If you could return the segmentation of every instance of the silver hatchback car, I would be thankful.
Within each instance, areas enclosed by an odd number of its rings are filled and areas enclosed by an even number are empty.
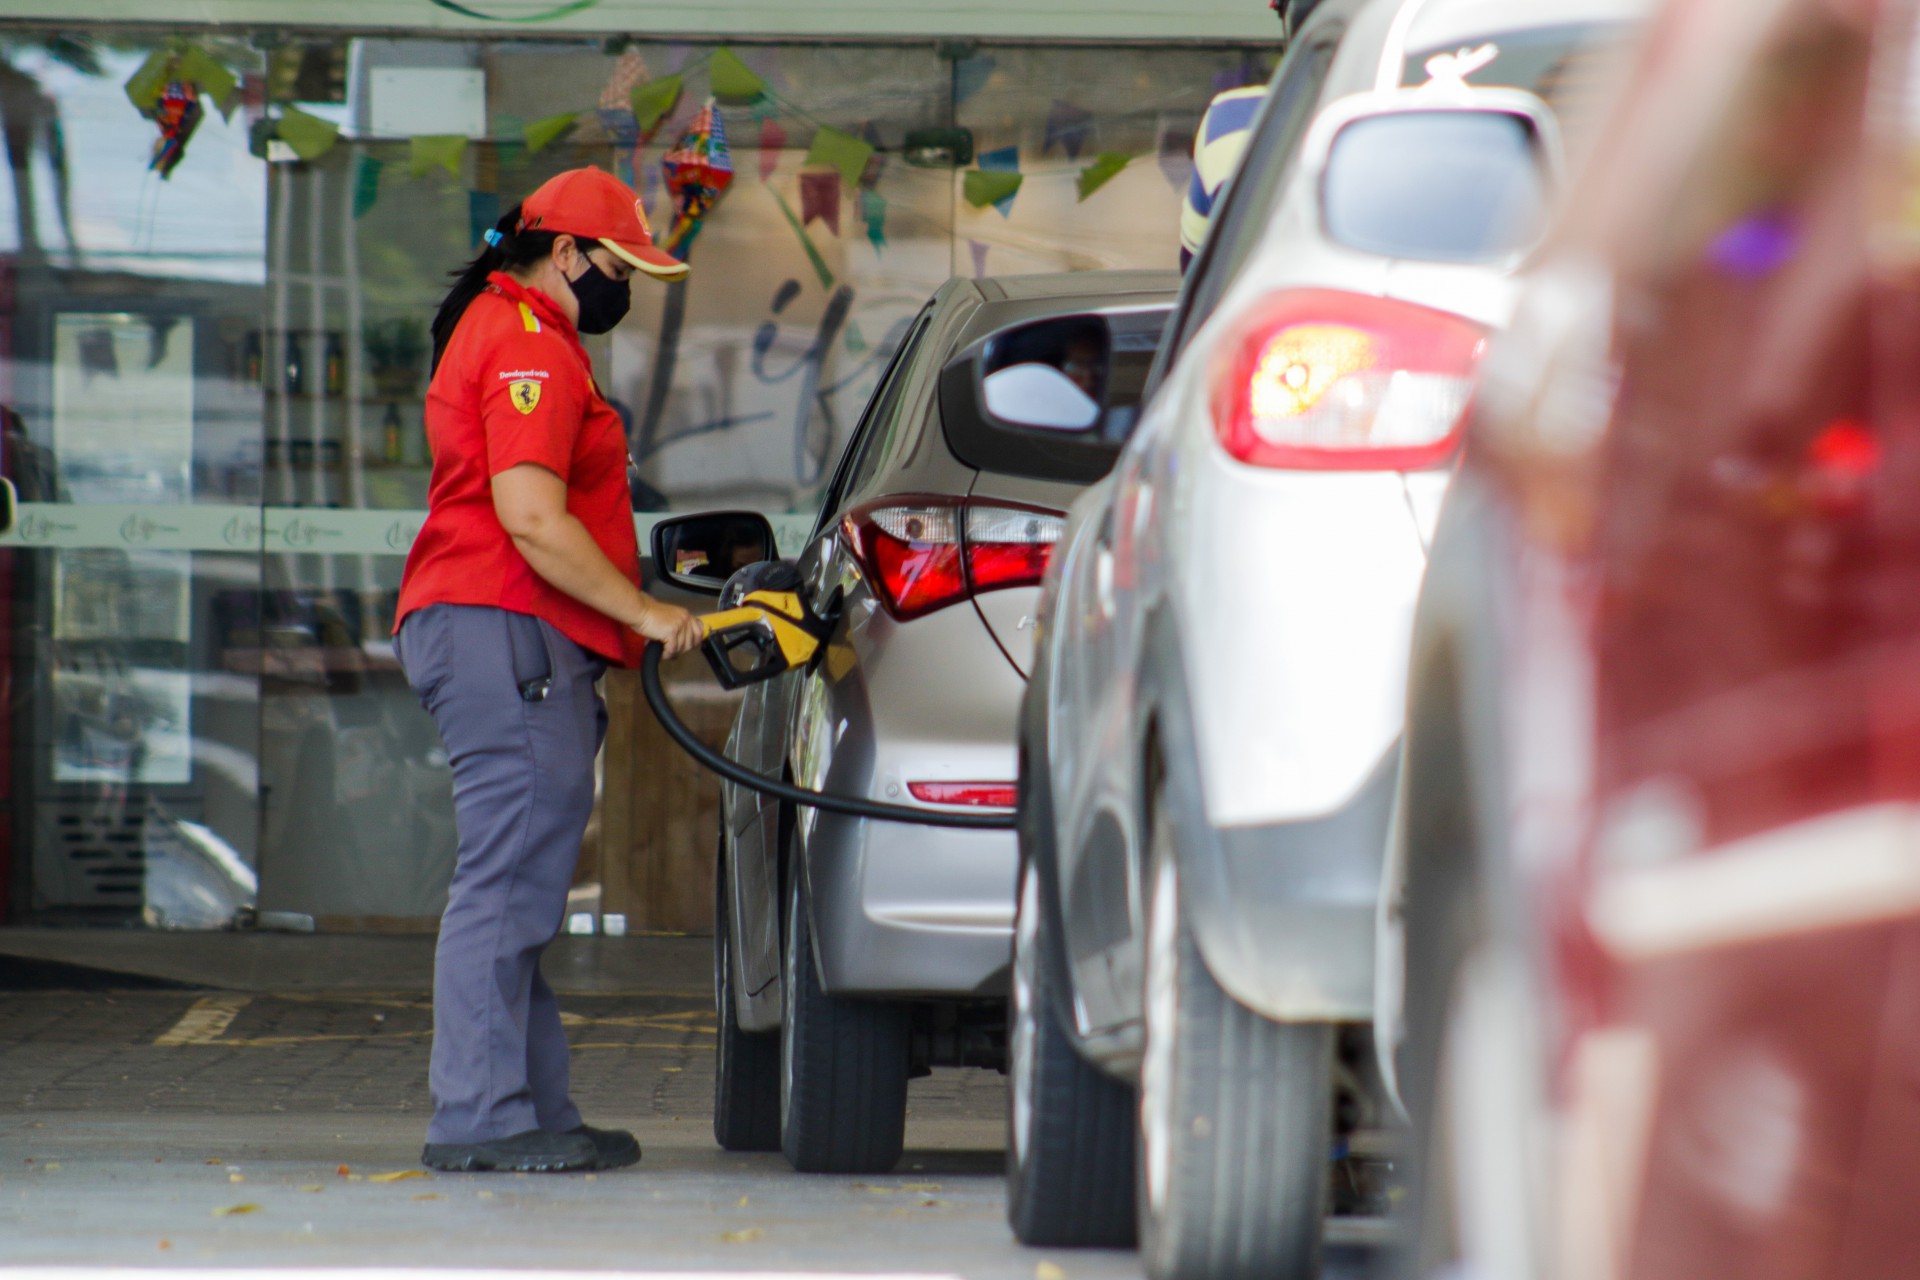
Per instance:
[[[1095,272],[948,282],[914,320],[850,440],[798,565],[809,607],[836,620],[814,663],[752,686],[734,724],[727,754],[767,776],[826,792],[946,812],[1006,811],[1016,806],[1016,716],[1032,660],[1037,588],[1074,497],[1109,469],[1129,426],[1179,280],[1173,272]],[[725,787],[718,857],[716,1139],[729,1150],[782,1150],[801,1171],[872,1172],[890,1169],[902,1151],[908,1078],[941,1064],[1002,1068],[1017,849],[1012,830],[949,830],[853,818],[777,803],[746,787]]]
[[[1074,504],[1048,579],[1040,648],[1023,725],[1023,862],[1014,969],[1010,1217],[1021,1240],[1046,1245],[1138,1242],[1154,1279],[1315,1276],[1329,1206],[1349,1239],[1375,1229],[1392,1197],[1397,1138],[1369,1047],[1376,897],[1398,762],[1409,631],[1429,533],[1459,449],[1459,428],[1486,336],[1506,323],[1518,268],[1557,186],[1559,119],[1636,16],[1639,0],[1325,0],[1299,28],[1175,308],[1141,422],[1109,479]]]

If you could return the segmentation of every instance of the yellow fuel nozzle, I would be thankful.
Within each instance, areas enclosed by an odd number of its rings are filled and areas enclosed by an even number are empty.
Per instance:
[[[708,635],[701,648],[723,688],[737,689],[778,675],[811,662],[824,639],[828,627],[810,611],[798,593],[767,590],[748,593],[738,607],[703,616]]]

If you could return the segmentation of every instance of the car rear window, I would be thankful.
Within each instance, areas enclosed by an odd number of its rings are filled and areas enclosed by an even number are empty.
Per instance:
[[[964,370],[966,352],[943,372],[940,390],[941,421],[949,449],[964,464],[991,473],[1081,484],[1094,483],[1110,470],[1133,427],[1170,307],[1159,305],[1100,312],[1109,343],[1099,397],[1103,412],[1094,429],[1068,432],[1001,422],[984,411],[971,375]],[[979,366],[987,372],[1026,361],[1055,362],[1060,355],[1012,347],[1007,333],[985,339]]]
[[[1342,245],[1386,257],[1433,261],[1482,262],[1500,259],[1531,244],[1543,226],[1548,192],[1529,122],[1515,114],[1434,110],[1361,118],[1342,129],[1330,154],[1323,181],[1322,202],[1326,232]]]

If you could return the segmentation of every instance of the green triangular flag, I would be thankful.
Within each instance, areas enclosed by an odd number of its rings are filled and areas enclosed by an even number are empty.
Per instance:
[[[535,121],[526,125],[523,131],[523,136],[528,153],[536,154],[559,139],[574,127],[581,112],[565,112]]]
[[[809,165],[820,164],[831,166],[838,171],[847,187],[853,188],[857,186],[875,149],[862,139],[829,126],[822,126],[813,139],[805,163]]]
[[[723,46],[713,51],[709,61],[709,72],[712,91],[717,98],[743,103],[750,102],[763,96],[768,88],[765,81],[742,61],[730,48]]]
[[[373,207],[377,200],[381,174],[385,166],[383,161],[370,155],[363,154],[358,157],[355,179],[353,205],[353,216],[356,220],[362,217]]]
[[[887,245],[884,224],[889,203],[875,191],[864,190],[859,193],[859,206],[868,239],[877,254]]]
[[[174,71],[175,77],[192,83],[219,108],[224,116],[230,112],[234,92],[238,85],[238,80],[231,71],[199,46],[190,46],[181,55]]]
[[[845,349],[851,354],[858,355],[863,354],[869,350],[869,346],[856,321],[849,318],[844,335]]]
[[[674,106],[682,92],[683,77],[676,73],[635,86],[630,95],[630,104],[642,134],[652,130]]]
[[[1083,202],[1123,170],[1135,158],[1131,154],[1122,152],[1101,152],[1092,164],[1081,170],[1078,179],[1078,201]]]
[[[821,284],[822,290],[831,290],[835,282],[835,276],[794,212],[777,189],[770,184],[764,188],[773,195],[784,217],[799,238]]]
[[[302,161],[312,161],[327,153],[336,144],[340,126],[291,106],[283,108],[277,127],[277,137],[289,145]]]
[[[124,88],[129,99],[138,110],[145,112],[152,110],[163,91],[175,53],[170,49],[155,49],[125,83]]]
[[[1014,172],[976,170],[965,172],[963,183],[963,196],[967,203],[976,208],[984,208],[1014,195],[1022,186],[1024,175]]]
[[[427,135],[410,138],[409,172],[412,177],[419,178],[436,166],[443,168],[449,175],[457,177],[468,139],[462,135]]]

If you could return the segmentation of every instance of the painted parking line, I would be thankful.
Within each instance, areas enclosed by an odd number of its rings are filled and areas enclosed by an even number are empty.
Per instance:
[[[251,1003],[253,997],[246,995],[224,994],[199,998],[176,1024],[153,1042],[157,1046],[201,1045],[217,1042],[241,1010]]]
[[[327,1042],[356,1042],[429,1037],[431,1029],[409,1030],[384,1029],[365,1033],[323,1033],[224,1038],[237,1014],[254,1000],[253,995],[223,994],[199,998],[171,1028],[152,1042],[161,1047],[218,1045],[222,1047],[280,1047]],[[717,1032],[713,1012],[704,1009],[651,1015],[596,1017],[563,1012],[561,1018],[567,1028],[611,1027],[672,1032],[695,1036],[714,1036]],[[693,1043],[677,1044],[588,1042],[572,1046],[581,1049],[640,1049],[651,1050],[712,1049],[711,1045]],[[325,1003],[345,1003],[430,1010],[431,1003],[343,997]],[[319,1003],[310,997],[286,997],[306,1003]]]

